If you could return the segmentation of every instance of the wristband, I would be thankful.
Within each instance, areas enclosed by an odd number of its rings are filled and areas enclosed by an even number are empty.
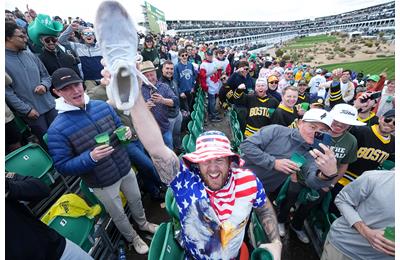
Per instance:
[[[330,181],[337,177],[338,175],[337,173],[333,175],[329,176],[325,175],[322,171],[318,170],[317,173],[317,177],[320,172],[321,174],[326,180]]]

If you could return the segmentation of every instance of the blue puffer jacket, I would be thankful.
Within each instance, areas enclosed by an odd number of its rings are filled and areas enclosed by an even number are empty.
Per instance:
[[[86,95],[86,108],[82,109],[66,104],[62,98],[56,100],[56,109],[59,110],[59,114],[53,122],[48,130],[48,144],[49,152],[53,159],[56,170],[64,175],[77,175],[81,177],[90,188],[98,188],[110,186],[129,173],[131,167],[128,155],[125,148],[121,146],[113,131],[122,124],[112,107],[105,102],[96,100],[91,102]],[[95,135],[108,131],[110,138],[110,145],[114,147],[114,151],[111,155],[96,162],[92,160],[89,154],[96,146]]]

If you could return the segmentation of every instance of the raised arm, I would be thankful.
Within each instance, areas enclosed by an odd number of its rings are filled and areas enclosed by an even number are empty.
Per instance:
[[[137,134],[140,140],[150,155],[162,181],[168,184],[170,183],[179,171],[179,162],[178,158],[173,151],[168,148],[164,143],[160,129],[151,112],[147,108],[141,93],[137,99],[134,106],[131,111],[132,120]]]
[[[271,203],[268,198],[267,199],[263,206],[259,208],[255,208],[255,211],[268,238],[270,243],[262,244],[260,246],[261,248],[265,248],[273,254],[275,260],[280,260],[281,254],[282,244],[278,233],[277,224],[277,218],[275,212]]]

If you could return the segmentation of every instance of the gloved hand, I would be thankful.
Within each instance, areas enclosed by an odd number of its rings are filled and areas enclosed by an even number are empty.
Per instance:
[[[265,243],[260,245],[259,247],[267,250],[273,255],[273,259],[276,260],[280,260],[281,258],[282,243],[281,242],[277,240],[277,241],[270,243]]]

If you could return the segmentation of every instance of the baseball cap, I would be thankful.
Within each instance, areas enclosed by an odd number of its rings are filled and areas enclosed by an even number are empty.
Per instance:
[[[276,67],[272,70],[276,72],[277,72],[281,75],[284,74],[284,69],[281,67]]]
[[[71,84],[78,83],[82,83],[83,81],[76,73],[75,71],[69,68],[58,68],[52,75],[52,85],[55,89],[59,90]]]
[[[278,77],[277,77],[274,75],[270,75],[268,78],[268,82],[277,81],[279,81]]]
[[[357,120],[358,116],[358,112],[356,108],[353,106],[343,103],[334,106],[332,110],[330,112],[331,115],[333,120],[337,121],[344,124],[356,126],[363,126],[367,124]]]
[[[212,49],[210,48],[208,49],[207,49],[206,53],[205,51],[206,55],[213,56],[213,54],[214,54]]]
[[[394,117],[395,117],[395,109],[392,109],[383,114],[383,117],[387,118]]]
[[[330,127],[332,123],[332,118],[329,112],[323,109],[313,108],[304,113],[302,120],[306,122],[317,122],[322,123]]]
[[[299,86],[300,85],[307,85],[309,84],[305,81],[307,80],[302,79],[300,80],[299,80],[297,85]]]
[[[217,131],[208,131],[199,135],[196,141],[196,150],[191,153],[185,154],[182,158],[186,165],[188,166],[193,163],[198,163],[207,161],[211,159],[221,158],[226,157],[231,157],[239,164],[240,160],[240,156],[231,151],[231,145],[229,140],[223,132]]]
[[[153,36],[152,35],[148,35],[146,36],[145,37],[145,41],[148,42],[153,41]]]
[[[372,75],[368,77],[367,80],[371,80],[375,82],[378,82],[380,78],[378,75]]]
[[[322,69],[318,68],[318,70],[317,68],[315,72],[317,73],[315,74],[321,74],[322,73]]]
[[[258,78],[256,81],[255,85],[256,83],[256,85],[259,84],[267,85],[267,82],[265,78]]]
[[[287,68],[284,72],[284,74],[291,73],[293,74],[293,70],[291,68]]]

